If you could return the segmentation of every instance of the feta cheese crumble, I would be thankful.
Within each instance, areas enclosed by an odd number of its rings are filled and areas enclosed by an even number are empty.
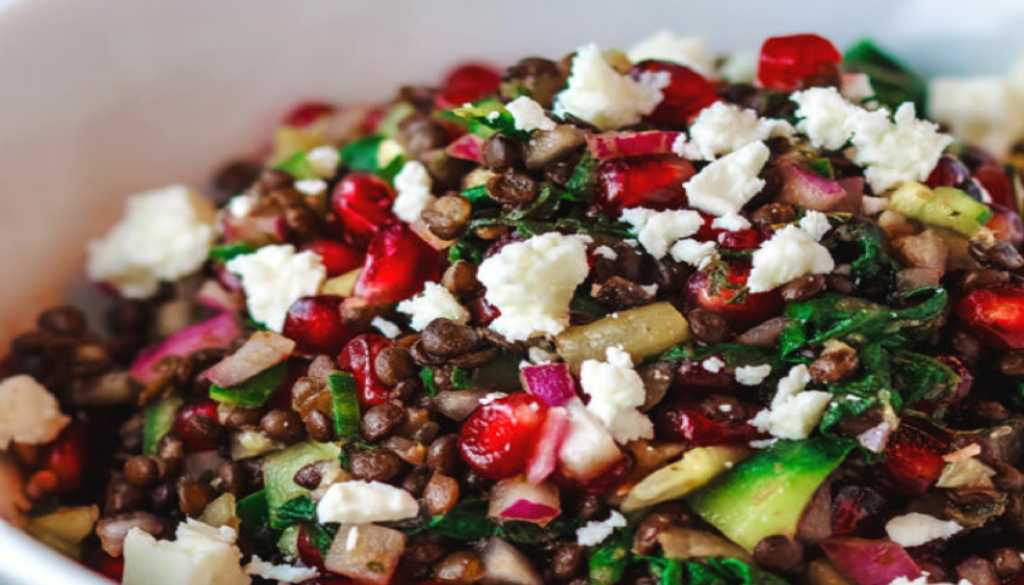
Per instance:
[[[149,297],[156,292],[161,281],[173,281],[192,274],[201,268],[216,236],[216,210],[214,205],[195,191],[183,185],[174,185],[132,196],[125,204],[125,213],[120,222],[101,239],[90,242],[88,246],[87,274],[91,281],[107,283],[115,287],[123,296],[136,299]]]
[[[706,77],[712,77],[715,73],[715,58],[708,48],[708,43],[705,38],[693,37],[682,37],[668,30],[661,30],[641,40],[628,49],[627,54],[631,62],[636,63],[646,60],[657,60],[673,62],[690,68]]]
[[[390,339],[394,339],[401,335],[401,328],[396,324],[379,316],[377,316],[372,319],[370,325]]]
[[[593,250],[594,255],[613,261],[618,258],[618,253],[614,250],[608,246],[603,245],[599,246]]]
[[[546,334],[557,335],[569,325],[569,305],[576,287],[584,281],[589,271],[586,254],[587,237],[550,232],[504,246],[498,253],[483,261],[478,270],[478,279],[486,288],[485,299],[499,309],[501,315],[493,321],[490,327],[510,340],[515,341]]]
[[[929,573],[923,572],[922,576],[912,580],[906,577],[899,577],[890,582],[889,585],[973,585],[970,581],[963,579],[956,583],[929,581],[928,578]]]
[[[456,297],[443,285],[433,282],[428,282],[421,293],[414,297],[398,304],[397,311],[411,316],[410,325],[414,330],[421,331],[435,319],[444,318],[464,324],[468,321],[470,316],[467,310],[461,305]]]
[[[712,162],[684,184],[690,205],[695,208],[717,216],[734,215],[764,187],[765,181],[758,176],[769,158],[770,151],[763,142],[757,141],[749,144],[732,153]]]
[[[760,384],[771,374],[772,368],[768,363],[761,365],[751,365],[741,366],[735,369],[734,374],[735,379],[741,384],[747,386],[755,386]]]
[[[316,295],[326,278],[326,270],[317,254],[310,251],[296,252],[293,245],[267,245],[252,253],[239,256],[228,262],[226,266],[228,271],[239,276],[246,296],[248,310],[252,318],[266,326],[270,331],[281,332],[289,309],[294,302],[303,297]]]
[[[715,356],[713,356],[706,359],[702,362],[702,367],[707,371],[713,373],[719,373],[726,364],[722,360]]]
[[[806,275],[830,273],[835,267],[835,263],[828,250],[816,241],[809,233],[798,227],[790,225],[778,231],[755,251],[752,257],[752,267],[747,283],[750,292],[755,293],[766,292]]]
[[[559,116],[570,114],[593,124],[602,130],[609,130],[638,123],[644,115],[650,114],[662,100],[661,90],[670,82],[667,74],[643,74],[639,82],[619,73],[607,62],[596,44],[589,44],[578,49],[574,58],[567,88],[558,94],[554,106],[554,112]]]
[[[804,389],[811,378],[806,365],[800,364],[792,368],[785,378],[780,380],[775,395],[769,408],[761,411],[749,422],[761,431],[766,432],[779,439],[799,440],[806,439],[820,420],[832,396],[828,392]]]
[[[309,151],[306,156],[307,161],[309,162],[317,176],[323,179],[331,178],[336,174],[340,161],[340,154],[338,150],[331,146],[319,146]]]
[[[280,583],[298,583],[315,578],[319,573],[318,569],[284,564],[278,565],[262,560],[258,555],[254,555],[250,563],[246,568],[246,572],[250,575]]]
[[[415,517],[419,514],[419,506],[412,494],[403,489],[376,481],[349,480],[331,485],[323,495],[317,505],[317,517],[320,523],[336,522],[353,524],[398,521]]]
[[[799,222],[799,227],[809,235],[816,241],[820,241],[832,228],[827,215],[819,211],[812,210],[808,210]]]
[[[711,227],[717,229],[722,229],[733,232],[751,228],[751,223],[745,218],[737,214],[728,214],[713,219]]]
[[[328,185],[323,179],[306,179],[306,180],[295,181],[295,189],[307,196],[317,196],[322,195],[326,192]]]
[[[979,145],[997,156],[1005,155],[1017,140],[1024,136],[1024,91],[1006,78],[995,76],[979,76],[966,78],[940,77],[929,80],[928,105],[930,117],[950,127],[952,133],[967,143]]]
[[[228,213],[234,217],[241,218],[249,216],[259,203],[254,195],[246,193],[231,198],[228,203]]]
[[[597,545],[604,541],[611,536],[616,528],[625,527],[627,524],[627,520],[622,514],[617,511],[613,510],[608,518],[602,521],[590,521],[585,525],[577,529],[577,543],[582,546],[588,547]]]
[[[962,531],[963,527],[955,521],[945,521],[926,514],[916,513],[910,513],[895,517],[887,522],[885,528],[887,534],[891,540],[905,547],[918,546],[939,539],[946,539]]]
[[[241,567],[242,553],[235,544],[236,532],[230,527],[215,528],[191,518],[177,526],[175,541],[157,540],[150,534],[136,527],[130,529],[124,542],[124,585],[247,585],[252,581]]]
[[[514,125],[517,130],[529,131],[538,130],[553,130],[557,126],[555,122],[548,117],[541,105],[532,99],[526,96],[521,96],[505,105],[506,109],[513,117]]]
[[[694,121],[689,130],[689,141],[682,133],[673,145],[673,150],[678,154],[692,160],[713,160],[718,156],[736,151],[754,142],[760,142],[776,136],[792,137],[796,130],[785,120],[760,118],[756,111],[719,101],[703,109]]]
[[[398,218],[407,223],[413,223],[418,221],[423,210],[432,207],[437,198],[431,194],[432,180],[425,166],[417,161],[410,161],[405,163],[401,170],[394,178],[396,198],[391,207]]]
[[[675,243],[671,250],[671,256],[675,261],[685,263],[700,269],[705,267],[719,257],[714,242],[702,242],[692,239],[684,239]]]
[[[637,439],[651,439],[654,435],[653,424],[647,416],[636,409],[643,405],[646,397],[643,381],[634,368],[630,355],[619,347],[609,347],[606,351],[606,361],[587,360],[582,363],[580,374],[580,382],[583,389],[591,398],[586,408],[601,421],[615,440],[621,444]]]
[[[630,224],[633,228],[641,245],[656,259],[661,259],[667,255],[672,244],[680,239],[685,238],[697,233],[704,223],[703,217],[697,212],[690,210],[675,210],[657,211],[645,208],[637,207],[623,210],[621,214],[621,220]]]
[[[28,445],[35,445],[47,443],[56,439],[60,432],[70,421],[69,417],[61,413],[59,403],[51,393],[31,376],[22,374],[10,377],[0,382],[0,450],[6,450],[12,442]]]

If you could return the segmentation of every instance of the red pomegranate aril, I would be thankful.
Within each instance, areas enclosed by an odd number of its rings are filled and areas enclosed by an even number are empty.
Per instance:
[[[719,313],[735,331],[742,331],[778,315],[783,311],[784,304],[777,289],[761,293],[749,293],[743,289],[750,272],[749,266],[734,262],[727,265],[727,274],[722,278],[713,275],[709,269],[692,274],[687,285],[687,301],[691,308],[701,308]]]
[[[956,308],[957,315],[963,322],[968,330],[988,345],[1005,351],[1024,349],[1024,285],[1012,283],[981,289],[976,289],[959,301]]]
[[[377,357],[381,350],[395,345],[393,341],[379,334],[364,334],[358,336],[348,343],[341,352],[338,358],[339,365],[341,369],[352,374],[355,380],[360,404],[364,409],[373,406],[386,403],[392,398],[393,391],[378,379],[376,374],[375,365]]]
[[[650,156],[604,161],[597,170],[597,183],[595,203],[601,211],[610,216],[617,218],[623,209],[634,207],[644,207],[660,210],[680,208],[687,203],[686,193],[682,185],[696,173],[690,161],[675,157]]]
[[[758,81],[762,86],[772,90],[791,91],[798,88],[800,81],[811,76],[820,75],[833,75],[838,73],[838,66],[842,59],[842,55],[831,42],[824,38],[813,34],[801,34],[789,36],[767,38],[761,49],[758,72]]]
[[[370,304],[387,304],[407,299],[422,291],[426,282],[440,280],[440,253],[403,223],[395,222],[382,228],[369,244],[363,270],[354,286],[354,296]]]
[[[640,80],[646,75],[663,74],[669,76],[669,84],[661,89],[663,98],[654,112],[644,117],[645,121],[657,124],[678,126],[686,124],[703,109],[718,101],[715,86],[700,74],[685,66],[670,62],[654,60],[645,60],[633,66],[629,73],[634,80]]]
[[[872,528],[877,517],[885,506],[887,500],[873,488],[849,485],[841,488],[834,496],[832,502],[832,531],[835,536],[850,536],[863,535],[865,531]]]
[[[305,128],[311,126],[326,117],[334,115],[335,110],[333,106],[320,102],[305,102],[299,104],[286,115],[283,120],[283,124],[296,128]]]
[[[357,245],[365,245],[379,229],[395,218],[391,208],[395,198],[395,193],[387,182],[373,174],[362,172],[352,172],[337,184],[332,193],[332,208],[343,228],[345,237],[349,241]]]
[[[1001,165],[984,165],[974,170],[974,177],[982,186],[992,199],[984,202],[998,205],[1008,209],[1013,209],[1015,205],[1013,187],[1007,172]]]
[[[341,316],[341,308],[344,298],[339,296],[325,295],[312,297],[304,297],[295,302],[289,309],[282,332],[284,336],[296,342],[296,351],[301,354],[309,355],[322,354],[337,354],[353,336]]]
[[[656,428],[658,437],[672,441],[685,442],[693,446],[706,446],[726,444],[745,444],[763,437],[762,433],[745,421],[714,421],[707,415],[699,402],[683,399],[660,408],[656,416]]]
[[[757,248],[763,240],[759,231],[752,229],[745,229],[736,231],[723,231],[718,234],[717,239],[718,244],[723,248],[727,250],[748,250]]]
[[[483,98],[497,91],[501,83],[500,74],[494,67],[480,63],[467,63],[453,69],[446,75],[443,85],[444,89],[438,93],[435,99],[435,107],[439,109],[448,109],[461,106],[468,102],[473,102]]]
[[[63,430],[49,448],[46,456],[44,468],[55,476],[56,480],[55,490],[64,493],[74,491],[82,486],[85,469],[85,450],[87,438],[82,424],[74,422]]]
[[[329,277],[340,276],[362,266],[365,259],[364,252],[341,242],[330,240],[318,240],[302,247],[302,249],[312,251],[320,257]]]
[[[326,571],[323,557],[320,551],[312,542],[306,529],[301,527],[298,532],[297,543],[297,550],[300,561],[307,567],[315,568],[322,572]]]
[[[723,369],[717,372],[712,372],[704,368],[701,361],[686,360],[680,363],[675,375],[674,386],[689,394],[724,393],[729,394],[734,392],[738,387],[738,383],[733,376]]]
[[[124,569],[124,556],[114,557],[99,549],[90,549],[83,553],[82,563],[94,571],[118,583],[122,582]]]
[[[993,231],[996,237],[1017,247],[1024,243],[1024,225],[1019,214],[1009,209],[993,203],[990,207],[993,214],[986,226]]]
[[[941,436],[939,430],[918,419],[905,418],[890,439],[885,451],[886,458],[882,466],[885,476],[885,483],[891,491],[908,495],[922,495],[939,477],[945,464],[942,456],[949,451],[949,444],[945,437]]]
[[[472,325],[483,327],[489,326],[501,314],[499,309],[487,301],[483,293],[471,299],[467,304],[467,309],[470,313]]]
[[[522,473],[525,469],[535,441],[546,418],[548,407],[534,396],[524,393],[517,393],[495,400],[476,409],[463,425],[458,442],[459,449],[463,459],[470,467],[483,476],[495,480],[504,479]]]
[[[933,189],[940,187],[958,187],[971,178],[970,170],[962,163],[957,159],[949,155],[943,155],[927,179],[926,184]]]
[[[588,494],[602,494],[613,492],[615,487],[622,481],[633,468],[634,462],[630,456],[624,453],[621,458],[593,477],[584,479],[570,476],[565,474],[561,467],[556,468],[551,479],[564,491]]]
[[[171,432],[181,440],[185,450],[191,452],[217,449],[220,445],[206,437],[200,436],[194,432],[191,420],[195,417],[204,417],[210,420],[213,424],[218,425],[217,402],[210,400],[203,401],[183,406],[176,414],[172,427]]]

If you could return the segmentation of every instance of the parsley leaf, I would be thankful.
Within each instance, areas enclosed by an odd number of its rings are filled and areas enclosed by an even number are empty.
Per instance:
[[[286,502],[279,507],[276,513],[278,519],[285,525],[315,521],[316,517],[316,504],[307,496],[298,496]]]
[[[208,254],[209,259],[217,262],[226,263],[236,257],[254,252],[256,248],[250,244],[245,242],[235,242],[237,243],[226,244],[215,246],[211,248]]]

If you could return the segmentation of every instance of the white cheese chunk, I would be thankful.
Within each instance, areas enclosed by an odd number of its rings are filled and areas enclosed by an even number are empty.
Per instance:
[[[680,155],[693,160],[714,160],[717,156],[736,151],[753,142],[764,141],[772,137],[780,136],[791,137],[796,130],[785,120],[760,118],[756,111],[719,101],[702,110],[689,129],[689,142],[682,134],[673,146],[673,150]]]
[[[719,257],[714,242],[702,242],[692,239],[683,239],[675,243],[670,252],[672,257],[675,261],[688,264],[697,268],[702,269]]]
[[[579,398],[572,398],[566,406],[569,416],[569,429],[558,454],[560,469],[570,477],[591,478],[601,474],[621,459],[622,453],[615,441],[599,419],[585,406]]]
[[[697,174],[684,184],[690,205],[695,208],[717,216],[736,214],[764,187],[765,181],[758,176],[769,158],[770,151],[763,142],[757,141],[749,144],[740,149],[709,164]]]
[[[885,530],[891,540],[905,547],[915,547],[939,539],[946,539],[962,531],[963,527],[955,521],[945,521],[926,514],[916,513],[910,513],[890,519],[886,524]]]
[[[632,225],[633,230],[642,246],[656,259],[661,259],[667,255],[672,244],[680,239],[685,238],[697,233],[704,223],[703,217],[697,212],[690,210],[675,210],[657,211],[645,208],[637,207],[623,210],[621,216],[621,220]]]
[[[124,585],[247,585],[252,581],[241,567],[242,554],[235,544],[236,532],[229,527],[216,528],[194,520],[189,519],[177,527],[175,541],[158,541],[152,535],[135,527],[129,531],[124,543]]]
[[[618,258],[618,254],[615,250],[608,246],[603,245],[599,246],[593,250],[594,255],[600,257],[613,261]]]
[[[816,241],[820,241],[832,228],[827,215],[821,212],[813,210],[808,210],[799,222],[799,227],[810,235]]]
[[[500,310],[501,315],[491,323],[491,328],[511,340],[523,340],[544,334],[557,335],[569,325],[569,304],[576,288],[585,280],[589,270],[586,254],[587,237],[550,232],[504,246],[498,253],[483,261],[478,270],[478,279],[486,288],[485,299]]]
[[[686,66],[706,77],[712,77],[715,73],[715,56],[709,51],[707,39],[697,37],[681,37],[668,30],[661,30],[641,40],[628,49],[627,55],[634,64],[646,60],[656,60],[672,62]]]
[[[906,577],[899,577],[890,582],[889,585],[973,585],[970,581],[963,579],[956,583],[932,581],[928,579],[928,573],[923,571],[923,575],[917,578],[912,580]]]
[[[771,374],[772,368],[768,363],[761,365],[748,365],[739,367],[734,371],[734,375],[738,383],[747,386],[755,386],[760,384]]]
[[[319,573],[318,569],[284,564],[278,565],[262,560],[259,556],[254,555],[250,563],[246,568],[246,572],[250,575],[256,576],[280,583],[298,583],[315,578]]]
[[[373,327],[390,339],[394,339],[401,335],[401,328],[393,322],[376,315],[371,321],[371,326]]]
[[[468,321],[470,316],[468,312],[451,292],[441,284],[430,282],[425,284],[424,289],[420,294],[398,304],[397,311],[411,316],[410,325],[414,330],[421,331],[435,319],[444,318],[464,324]]]
[[[1024,94],[1007,79],[995,76],[979,76],[966,78],[944,77],[935,78],[929,81],[928,102],[929,114],[931,118],[948,126],[953,134],[965,142],[983,147],[997,156],[1003,156],[1024,134]]]
[[[232,216],[240,218],[249,216],[258,204],[256,197],[252,194],[246,193],[231,198],[228,203],[227,207],[228,211]]]
[[[29,445],[37,445],[53,441],[70,421],[69,417],[61,413],[58,401],[46,388],[29,375],[17,375],[0,381],[0,450],[7,449],[11,442]]]
[[[717,217],[712,221],[711,227],[717,229],[723,229],[729,231],[738,231],[751,228],[751,224],[747,219],[737,214],[729,214]]]
[[[800,276],[830,273],[835,267],[835,263],[827,248],[815,241],[809,233],[793,225],[785,227],[778,231],[755,251],[752,258],[752,267],[747,283],[750,292],[755,293],[765,292],[788,283]]]
[[[413,223],[419,220],[422,211],[433,206],[437,198],[431,194],[432,180],[425,166],[417,161],[410,161],[405,163],[401,170],[394,178],[396,198],[391,207],[398,218],[407,223]]]
[[[331,146],[319,146],[309,151],[306,156],[307,160],[311,165],[318,177],[326,179],[332,178],[336,173],[340,162],[340,154],[338,150]]]
[[[552,130],[556,128],[556,123],[547,116],[541,105],[532,99],[526,96],[520,96],[506,105],[506,110],[512,115],[514,123],[516,129],[525,131],[542,130]]]
[[[663,73],[642,75],[639,82],[619,73],[607,62],[596,44],[589,44],[578,49],[574,58],[567,88],[558,94],[554,106],[554,112],[561,117],[570,114],[593,124],[602,130],[609,130],[638,123],[643,116],[652,113],[662,99],[661,89],[669,83],[669,76]]]
[[[293,303],[303,297],[316,295],[326,278],[326,270],[317,254],[310,251],[296,252],[294,246],[289,244],[265,246],[253,253],[239,256],[228,262],[226,266],[228,271],[239,276],[246,296],[248,310],[252,317],[272,331],[281,332],[289,309]]]
[[[849,142],[852,133],[854,119],[858,114],[858,108],[845,99],[835,88],[816,87],[793,93],[790,99],[799,105],[795,113],[798,119],[797,130],[807,136],[812,146],[832,150],[839,150]]]
[[[799,440],[806,439],[817,425],[831,399],[831,395],[827,392],[812,390],[805,390],[806,385],[811,379],[806,365],[801,364],[792,368],[787,376],[779,381],[777,391],[769,408],[761,411],[749,422],[761,431],[766,432],[779,439]]]
[[[295,181],[295,189],[307,196],[317,196],[322,195],[326,192],[328,185],[323,179],[308,179],[304,180]]]
[[[845,73],[841,75],[841,85],[840,90],[843,96],[854,103],[859,103],[874,97],[875,93],[868,75],[863,73]]]
[[[87,274],[90,280],[111,284],[124,296],[130,298],[146,298],[157,292],[160,281],[173,281],[193,273],[201,268],[216,236],[216,209],[212,203],[190,188],[179,184],[133,196],[126,202],[123,219],[101,239],[90,242],[88,248]]]
[[[707,371],[713,373],[719,373],[726,364],[721,359],[716,356],[713,356],[706,359],[702,362],[702,367]]]
[[[320,523],[334,522],[354,524],[397,521],[415,517],[419,514],[419,506],[412,494],[403,489],[380,482],[372,481],[350,480],[331,485],[317,504],[317,516]]]
[[[580,374],[580,381],[583,389],[591,398],[586,408],[601,421],[615,440],[621,444],[638,439],[652,439],[654,435],[653,424],[647,416],[636,409],[643,405],[646,397],[643,381],[634,368],[630,355],[618,347],[609,347],[606,351],[606,361],[587,360],[582,363]]]
[[[581,546],[588,547],[597,545],[604,541],[611,536],[616,528],[624,527],[627,525],[627,521],[623,515],[617,511],[613,510],[607,519],[600,521],[590,521],[585,525],[577,529],[577,543]]]

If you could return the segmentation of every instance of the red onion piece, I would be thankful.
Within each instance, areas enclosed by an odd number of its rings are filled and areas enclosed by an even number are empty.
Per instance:
[[[131,374],[141,383],[146,384],[157,378],[153,367],[166,356],[185,356],[200,350],[210,348],[227,348],[242,332],[236,314],[229,312],[225,312],[208,320],[190,326],[175,333],[159,343],[142,350],[130,368]]]
[[[225,311],[235,311],[245,308],[245,299],[243,294],[238,290],[229,290],[218,281],[214,279],[208,279],[202,285],[197,294],[197,302],[202,305],[216,310]]]
[[[528,463],[526,477],[530,484],[539,484],[549,477],[555,470],[558,459],[558,454],[569,430],[569,419],[567,411],[562,407],[552,407],[549,411],[532,454]]]
[[[564,406],[568,401],[577,396],[574,381],[571,375],[569,367],[566,363],[555,363],[526,366],[521,369],[521,376],[524,386],[528,392],[552,407]]]
[[[224,214],[223,221],[225,243],[248,242],[258,242],[262,243],[283,242],[287,240],[287,227],[283,214],[256,214],[239,217],[229,214]]]
[[[650,131],[634,132],[627,131],[596,134],[588,134],[586,138],[588,149],[594,158],[601,160],[642,155],[661,154],[671,154],[673,144],[681,133],[669,131]]]
[[[561,511],[558,489],[553,483],[547,482],[536,485],[526,482],[520,476],[499,481],[491,491],[489,515],[500,520],[517,520],[535,523],[543,526],[558,516]]]
[[[783,181],[783,185],[777,200],[782,203],[802,206],[808,209],[820,211],[834,211],[844,204],[847,196],[847,190],[838,183],[825,178],[805,168],[794,165],[781,165],[781,169]]]
[[[96,526],[95,531],[101,542],[102,549],[109,555],[113,557],[121,556],[123,549],[123,544],[126,537],[131,528],[136,528],[155,536],[159,536],[164,528],[163,522],[155,515],[145,512],[133,512],[99,520]]]
[[[232,387],[254,376],[287,359],[295,349],[295,342],[281,335],[271,332],[258,332],[253,334],[247,342],[233,354],[225,358],[207,370],[203,375],[215,384],[223,388]]]
[[[911,580],[921,577],[922,571],[902,546],[894,542],[853,538],[840,538],[827,541],[821,544],[823,550],[834,565],[857,585],[887,585],[898,578],[905,577]]]
[[[460,137],[448,145],[445,150],[448,155],[455,158],[482,163],[481,149],[483,142],[483,138],[473,134],[465,134]]]

